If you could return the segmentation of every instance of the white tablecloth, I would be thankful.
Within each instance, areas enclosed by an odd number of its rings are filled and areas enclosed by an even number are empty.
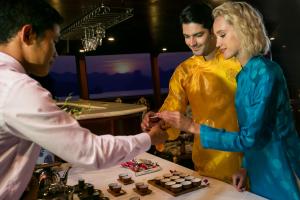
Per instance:
[[[162,167],[161,171],[140,176],[135,176],[134,172],[128,169],[123,168],[119,165],[108,169],[93,171],[89,171],[85,169],[73,167],[70,171],[67,183],[69,185],[74,185],[78,183],[78,179],[83,178],[85,182],[90,183],[94,185],[96,189],[100,189],[104,194],[105,196],[111,198],[109,199],[127,200],[132,197],[137,196],[144,200],[164,200],[171,199],[202,200],[261,200],[265,199],[249,192],[239,192],[232,186],[226,183],[211,178],[207,178],[211,186],[201,189],[188,193],[175,197],[155,187],[156,186],[149,185],[149,189],[151,189],[152,193],[148,195],[142,196],[139,195],[133,191],[135,184],[125,185],[122,184],[122,188],[127,192],[126,194],[118,197],[115,197],[107,191],[109,183],[116,182],[120,173],[127,173],[132,176],[132,179],[136,182],[142,182],[147,183],[148,180],[152,179],[157,176],[161,176],[166,173],[170,173],[170,170],[175,170],[189,174],[195,176],[199,176],[197,172],[176,164],[160,158],[151,154],[147,153],[143,153],[136,158],[148,159],[152,161],[157,162]]]

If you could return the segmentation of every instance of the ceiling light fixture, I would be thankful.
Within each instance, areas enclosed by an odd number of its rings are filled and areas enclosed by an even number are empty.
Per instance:
[[[82,45],[85,51],[91,51],[96,50],[97,47],[102,45],[102,39],[105,38],[105,30],[129,18],[133,17],[133,8],[116,8],[105,6],[102,0],[100,4],[94,8],[89,12],[79,19],[67,26],[62,29],[61,33],[62,39],[71,40],[76,40],[80,39],[82,41]]]

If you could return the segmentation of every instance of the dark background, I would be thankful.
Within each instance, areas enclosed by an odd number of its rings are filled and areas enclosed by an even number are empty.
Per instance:
[[[125,7],[134,9],[134,16],[127,20],[108,29],[106,35],[115,37],[115,42],[111,43],[106,40],[103,41],[103,45],[97,48],[97,50],[86,54],[92,55],[135,53],[143,53],[147,52],[157,54],[160,52],[162,47],[166,47],[169,52],[185,51],[189,51],[184,42],[178,20],[178,16],[181,10],[188,4],[192,2],[202,2],[194,0],[103,0],[104,5],[112,7]],[[286,76],[292,98],[296,98],[298,94],[297,90],[300,88],[299,67],[298,58],[300,55],[299,51],[300,22],[300,0],[247,0],[247,2],[257,8],[263,15],[269,35],[276,38],[272,43],[272,53],[273,59],[281,65]],[[48,0],[63,16],[65,19],[62,29],[73,22],[89,10],[101,3],[101,0],[65,0],[61,1],[53,0]],[[82,49],[80,40],[69,40],[68,45],[66,40],[62,40],[58,45],[58,50],[64,55],[77,55],[80,48]],[[225,0],[204,0],[213,5],[218,5]]]

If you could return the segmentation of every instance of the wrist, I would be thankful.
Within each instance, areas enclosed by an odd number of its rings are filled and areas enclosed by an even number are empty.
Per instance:
[[[240,173],[243,173],[241,174],[246,175],[247,174],[247,170],[244,168],[240,168]]]
[[[200,132],[200,125],[196,123],[193,121],[191,121],[191,123],[187,131],[187,132],[195,134],[199,134]]]

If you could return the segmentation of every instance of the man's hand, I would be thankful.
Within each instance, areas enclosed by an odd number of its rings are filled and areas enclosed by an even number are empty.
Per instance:
[[[147,132],[149,132],[152,126],[153,126],[153,121],[152,123],[150,119],[155,116],[155,113],[151,111],[150,111],[148,112],[144,115],[144,116],[142,121],[140,125],[142,130],[142,131]]]
[[[21,200],[29,200],[38,199],[39,185],[37,178],[34,176],[33,175],[28,185],[21,198]]]
[[[245,190],[246,184],[247,170],[243,168],[242,168],[232,176],[233,182],[233,186],[240,192],[246,191]]]
[[[185,116],[181,113],[177,111],[162,111],[162,112],[155,114],[160,118],[167,124],[173,127],[182,131],[188,132],[190,133],[199,134],[200,130],[200,125],[195,123],[191,118]]]
[[[165,143],[165,142],[168,138],[168,134],[164,131],[163,131],[158,123],[155,125],[154,125],[148,133],[150,136],[151,140],[151,144],[154,145]]]

